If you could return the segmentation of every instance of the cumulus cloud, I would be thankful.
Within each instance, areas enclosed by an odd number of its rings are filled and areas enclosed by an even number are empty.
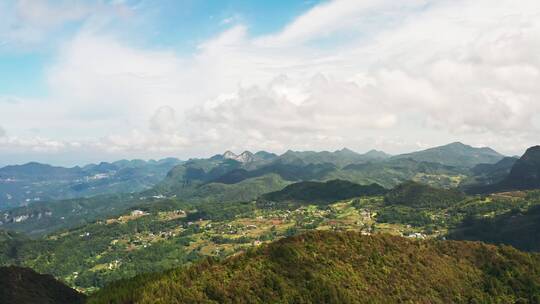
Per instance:
[[[478,145],[490,145],[508,154],[517,154],[538,140],[540,97],[540,5],[537,1],[483,0],[439,1],[419,0],[403,2],[380,0],[363,1],[335,0],[316,6],[276,33],[251,37],[248,26],[237,23],[213,38],[201,43],[195,53],[188,56],[166,49],[150,49],[132,45],[108,33],[86,28],[63,46],[57,61],[46,73],[54,101],[49,101],[51,126],[61,124],[93,130],[86,140],[98,149],[121,151],[152,149],[192,156],[234,147],[280,151],[292,147],[320,149],[331,149],[346,145],[361,150],[375,147],[395,152],[458,140]],[[24,117],[21,103],[1,106],[0,111],[7,108],[10,117]]]

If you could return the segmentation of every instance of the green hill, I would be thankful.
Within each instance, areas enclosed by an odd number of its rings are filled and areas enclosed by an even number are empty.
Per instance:
[[[394,159],[409,158],[418,161],[425,162],[438,163],[446,165],[461,167],[473,167],[478,164],[489,163],[495,163],[501,160],[504,156],[489,148],[477,148],[457,142],[450,144],[421,151],[395,156]]]
[[[411,181],[402,184],[396,187],[386,194],[385,199],[385,203],[388,205],[402,205],[417,208],[446,208],[466,198],[465,195],[457,190],[453,189],[440,189]]]
[[[81,294],[54,279],[52,276],[39,274],[28,268],[11,266],[9,267],[0,267],[0,303],[33,304],[75,304],[84,302],[85,297]]]
[[[419,241],[386,235],[363,236],[359,233],[312,232],[306,234],[281,240],[220,262],[213,260],[206,260],[186,269],[179,269],[160,274],[140,276],[134,279],[114,283],[91,297],[88,303],[538,303],[540,299],[540,255],[526,254],[510,247],[498,247],[481,243],[449,241]]]
[[[323,204],[361,196],[366,196],[381,195],[387,192],[387,190],[381,186],[376,184],[366,185],[361,185],[346,181],[340,180],[333,180],[326,182],[301,182],[290,185],[279,191],[268,193],[262,196],[262,199],[277,202],[306,202]]]

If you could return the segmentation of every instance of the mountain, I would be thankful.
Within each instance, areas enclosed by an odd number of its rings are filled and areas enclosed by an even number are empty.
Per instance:
[[[386,235],[364,236],[356,232],[324,232],[318,231],[280,240],[222,261],[205,260],[186,269],[182,268],[159,274],[145,275],[112,284],[91,297],[87,303],[399,303],[403,302],[418,303],[536,303],[540,298],[540,255],[524,253],[510,247],[499,247],[480,243],[451,241],[420,241]]]
[[[382,195],[388,191],[386,189],[377,184],[365,185],[361,185],[341,180],[332,180],[325,182],[301,182],[292,184],[279,191],[267,193],[262,196],[262,199],[273,202],[305,202],[321,204],[362,196]]]
[[[245,151],[238,155],[230,151],[227,151],[221,155],[222,160],[223,159],[232,159],[244,164],[248,164],[257,161],[267,161],[276,158],[277,156],[276,154],[267,152],[265,151],[260,151],[254,154],[249,151]],[[218,155],[214,157],[220,158],[220,156]]]
[[[474,184],[466,187],[466,191],[472,194],[476,194],[497,192],[521,190],[540,189],[540,146],[535,146],[528,149],[525,154],[514,163],[507,176],[501,181],[497,183],[487,185],[479,184]]]
[[[105,162],[72,168],[57,167],[33,162],[28,164],[11,166],[0,168],[0,210],[27,205],[33,202],[37,202],[93,196],[103,194],[129,193],[138,192],[152,187],[164,178],[169,170],[181,162],[177,159],[169,158],[157,161],[123,160],[110,163]]]
[[[391,157],[392,156],[382,151],[375,150],[371,150],[362,155],[367,159],[370,160],[382,160],[387,159]]]
[[[28,268],[11,266],[9,267],[0,267],[0,303],[35,304],[35,303],[46,304],[71,304],[84,303],[85,297],[76,291],[59,282],[50,275],[45,275],[39,274]]]
[[[276,161],[285,164],[305,165],[312,164],[322,164],[327,163],[332,164],[338,167],[343,167],[352,164],[386,160],[389,156],[383,152],[373,150],[364,154],[360,154],[344,147],[343,149],[332,152],[326,151],[319,152],[311,151],[295,151],[289,150],[277,158]]]
[[[226,151],[223,155],[223,158],[226,159],[232,159],[238,161],[242,163],[249,163],[255,161],[255,155],[252,153],[248,151],[245,151],[239,155],[237,155],[230,151]]]
[[[421,151],[405,154],[398,155],[393,157],[395,159],[409,158],[418,161],[424,162],[439,163],[445,165],[470,168],[476,165],[485,163],[490,164],[500,161],[504,156],[495,151],[490,148],[485,147],[483,148],[476,148],[457,142],[450,144]]]
[[[536,146],[529,148],[521,158],[515,162],[509,174],[502,183],[503,187],[522,190],[527,189],[536,189],[540,188],[540,146]]]
[[[410,181],[402,184],[389,191],[385,196],[385,203],[388,205],[400,205],[418,208],[443,208],[448,207],[465,199],[466,195],[454,189],[440,189]]]

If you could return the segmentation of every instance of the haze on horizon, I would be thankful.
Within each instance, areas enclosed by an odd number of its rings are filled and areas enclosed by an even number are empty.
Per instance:
[[[335,150],[346,147],[359,152],[375,149],[397,154],[458,141],[475,146],[488,146],[506,155],[521,155],[526,148],[540,142],[540,1],[436,0],[392,1],[388,0],[280,1],[180,1],[108,0],[86,1],[48,0],[0,0],[0,165],[33,161],[70,165],[127,158],[204,157],[230,150],[235,152],[264,150],[279,153],[289,150]]]

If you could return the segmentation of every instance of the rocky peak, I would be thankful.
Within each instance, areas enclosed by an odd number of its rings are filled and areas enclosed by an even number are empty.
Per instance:
[[[239,162],[246,163],[251,162],[255,160],[255,156],[249,151],[245,151],[239,155],[236,154],[230,151],[226,151],[223,155],[223,158],[226,159],[231,159],[235,160]]]
[[[228,159],[236,159],[238,156],[234,153],[228,150],[224,153],[223,154],[223,158]]]

